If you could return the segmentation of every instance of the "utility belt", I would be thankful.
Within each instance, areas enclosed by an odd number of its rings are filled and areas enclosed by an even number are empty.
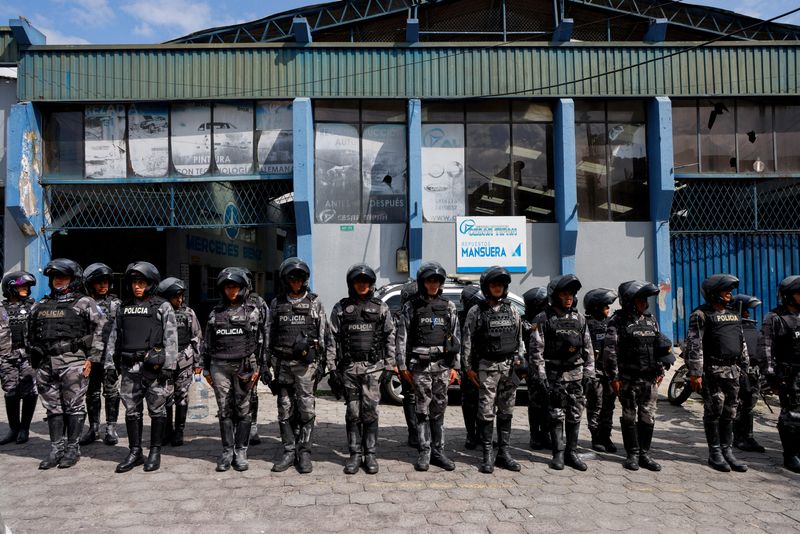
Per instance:
[[[362,363],[360,362],[376,363],[382,359],[380,354],[373,352],[367,352],[363,353],[348,353],[343,355],[343,363],[346,365],[350,363]]]
[[[621,379],[626,380],[634,380],[639,379],[650,380],[654,380],[661,374],[659,370],[651,369],[645,370],[641,370],[629,368],[620,368],[619,373]]]
[[[300,352],[296,349],[281,347],[273,347],[271,353],[280,361],[297,361],[307,365],[314,363],[317,359],[317,349],[307,350]]]
[[[165,363],[166,355],[163,346],[159,346],[148,350],[134,351],[120,351],[119,356],[120,362],[130,367],[138,363],[142,363],[149,367],[156,369],[160,368]]]
[[[456,354],[445,352],[445,346],[418,346],[412,348],[411,351],[412,358],[416,360],[420,365],[425,366],[432,364],[437,364],[451,366],[454,358]]]
[[[736,357],[726,357],[712,356],[706,358],[706,364],[712,366],[732,366],[738,363]]]
[[[481,354],[479,358],[490,362],[497,363],[509,362],[513,360],[517,353],[515,352],[513,353],[495,353]]]
[[[61,341],[50,344],[43,347],[44,354],[50,357],[56,357],[68,353],[74,353],[80,350],[86,351],[85,338],[77,338],[77,339]]]

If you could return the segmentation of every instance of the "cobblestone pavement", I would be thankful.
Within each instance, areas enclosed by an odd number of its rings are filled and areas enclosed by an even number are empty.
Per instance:
[[[301,475],[292,470],[277,475],[268,471],[279,449],[274,399],[267,390],[262,393],[260,433],[265,440],[250,449],[251,467],[247,473],[213,471],[220,446],[214,408],[208,418],[189,422],[185,447],[165,448],[160,472],[144,473],[140,468],[127,474],[114,474],[114,467],[126,454],[126,439],[113,448],[98,442],[83,449],[83,457],[75,468],[38,471],[37,464],[49,451],[42,409],[38,409],[29,444],[0,446],[0,512],[13,532],[227,532],[284,533],[394,530],[398,532],[551,532],[555,531],[708,532],[776,532],[800,530],[800,478],[783,469],[774,415],[760,402],[756,432],[767,448],[767,454],[737,453],[751,465],[748,473],[717,473],[706,466],[706,450],[701,422],[702,403],[695,395],[681,407],[672,407],[661,397],[653,449],[655,458],[665,466],[661,473],[624,471],[621,454],[595,454],[588,449],[588,433],[584,427],[580,440],[589,468],[584,474],[568,468],[558,473],[547,468],[548,453],[529,450],[525,406],[519,406],[514,418],[513,453],[522,463],[521,473],[498,470],[490,476],[478,473],[479,452],[464,450],[460,406],[452,406],[447,410],[448,450],[458,467],[447,473],[433,466],[427,474],[413,471],[415,452],[405,445],[406,434],[401,407],[381,407],[380,474],[346,476],[341,471],[346,452],[343,403],[324,398],[319,400],[313,474]],[[621,445],[617,425],[613,438]]]

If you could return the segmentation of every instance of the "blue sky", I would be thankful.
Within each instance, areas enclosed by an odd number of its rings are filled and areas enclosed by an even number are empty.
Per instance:
[[[49,44],[113,43],[117,44],[140,43],[159,43],[202,29],[253,20],[298,7],[320,3],[324,0],[70,0],[0,0],[0,24],[22,15],[47,35]],[[767,19],[800,5],[800,1],[758,0],[694,0],[690,3],[720,7],[758,18]],[[800,25],[800,12],[780,21]]]

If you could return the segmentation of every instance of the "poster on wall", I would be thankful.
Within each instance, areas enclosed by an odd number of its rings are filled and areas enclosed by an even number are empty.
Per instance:
[[[525,216],[510,217],[492,216],[456,217],[456,245],[457,273],[479,273],[492,266],[498,265],[506,268],[509,272],[522,273],[527,272],[527,225]]]
[[[292,105],[291,101],[261,101],[256,103],[257,167],[259,174],[280,175],[291,177],[293,170],[293,126]]]
[[[127,149],[125,141],[125,106],[121,104],[109,105],[85,106],[85,172],[87,178],[121,178],[127,176]]]
[[[359,131],[354,125],[338,123],[321,123],[316,125],[315,138],[315,175],[316,221],[322,223],[358,222],[360,209],[360,188]]]
[[[208,173],[210,169],[211,149],[211,108],[209,104],[189,104],[173,104],[171,112],[171,137],[172,159],[176,171],[180,174],[186,176],[201,176]]]
[[[362,135],[362,177],[364,222],[404,222],[407,217],[407,169],[406,126],[399,124],[376,124],[364,127]]]
[[[142,177],[163,177],[168,174],[169,166],[169,114],[167,105],[161,104],[132,104],[128,111],[128,142],[130,163],[134,175]]]
[[[214,159],[219,173],[223,175],[247,175],[253,173],[253,139],[254,109],[252,103],[214,104],[213,131]]]
[[[457,216],[465,215],[465,143],[464,126],[460,124],[422,124],[422,195],[424,220],[428,222],[453,222]]]

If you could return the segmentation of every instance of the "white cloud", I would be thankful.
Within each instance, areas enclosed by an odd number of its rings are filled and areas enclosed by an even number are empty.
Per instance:
[[[46,36],[46,44],[90,44],[90,41],[78,36],[65,34],[57,30],[36,24],[36,28]]]
[[[151,37],[155,35],[154,29],[149,24],[142,22],[144,23],[137,24],[132,30],[135,35],[146,37]]]
[[[195,2],[187,0],[137,0],[122,5],[122,10],[129,15],[149,26],[174,28],[183,33],[190,33],[212,26],[211,8],[207,2]]]
[[[64,6],[65,12],[70,21],[80,25],[90,26],[94,27],[106,25],[115,19],[116,15],[113,8],[109,5],[108,0],[54,0],[59,4]]]

